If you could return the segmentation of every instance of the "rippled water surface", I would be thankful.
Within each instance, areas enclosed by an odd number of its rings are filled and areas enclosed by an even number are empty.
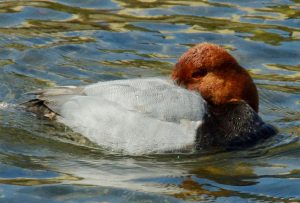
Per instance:
[[[0,202],[183,202],[187,201],[236,202],[295,202],[300,201],[300,42],[300,0],[256,0],[252,1],[224,0],[85,0],[40,0],[6,1],[0,0]],[[31,98],[24,93],[32,90],[60,85],[82,85],[100,81],[117,79],[168,75],[178,57],[192,45],[204,41],[220,44],[229,50],[245,68],[250,71],[260,91],[260,115],[268,122],[279,128],[279,134],[266,142],[246,150],[230,152],[204,152],[200,154],[178,154],[142,156],[128,156],[103,150],[55,122],[40,119],[29,113],[20,110],[16,105]]]

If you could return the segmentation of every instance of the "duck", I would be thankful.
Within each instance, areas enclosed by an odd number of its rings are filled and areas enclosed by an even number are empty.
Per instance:
[[[265,123],[259,115],[259,100],[257,88],[249,73],[238,63],[234,57],[219,45],[204,42],[197,44],[186,51],[179,59],[175,65],[170,77],[137,78],[120,80],[104,81],[84,86],[62,86],[30,92],[35,97],[24,104],[26,109],[37,114],[65,125],[101,147],[112,151],[135,155],[156,153],[183,152],[197,152],[208,149],[239,149],[251,146],[276,134],[277,130],[272,125]]]

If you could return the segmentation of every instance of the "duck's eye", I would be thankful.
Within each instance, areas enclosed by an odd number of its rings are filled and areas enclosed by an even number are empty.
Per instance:
[[[192,73],[192,78],[199,78],[203,77],[207,74],[207,70],[205,69],[200,69],[196,70],[196,71]]]

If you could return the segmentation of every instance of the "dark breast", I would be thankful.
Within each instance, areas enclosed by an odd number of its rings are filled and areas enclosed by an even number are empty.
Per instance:
[[[203,120],[203,124],[199,127],[197,131],[196,142],[196,147],[198,150],[213,147],[220,147],[228,149],[239,149],[251,146],[262,140],[269,138],[277,133],[276,129],[271,125],[264,122],[259,116],[248,104],[244,102],[233,104],[228,104],[218,109],[215,107],[208,106],[208,110],[205,114]]]

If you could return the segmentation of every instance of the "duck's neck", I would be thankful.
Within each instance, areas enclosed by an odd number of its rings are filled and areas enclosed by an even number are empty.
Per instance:
[[[232,149],[242,148],[247,147],[253,145],[262,139],[265,139],[277,133],[274,127],[263,122],[257,113],[245,102],[240,102],[238,103],[233,103],[218,107],[213,107],[208,104],[207,112],[204,114],[203,123],[197,130],[196,143],[196,149],[203,149],[213,147],[220,147]]]

